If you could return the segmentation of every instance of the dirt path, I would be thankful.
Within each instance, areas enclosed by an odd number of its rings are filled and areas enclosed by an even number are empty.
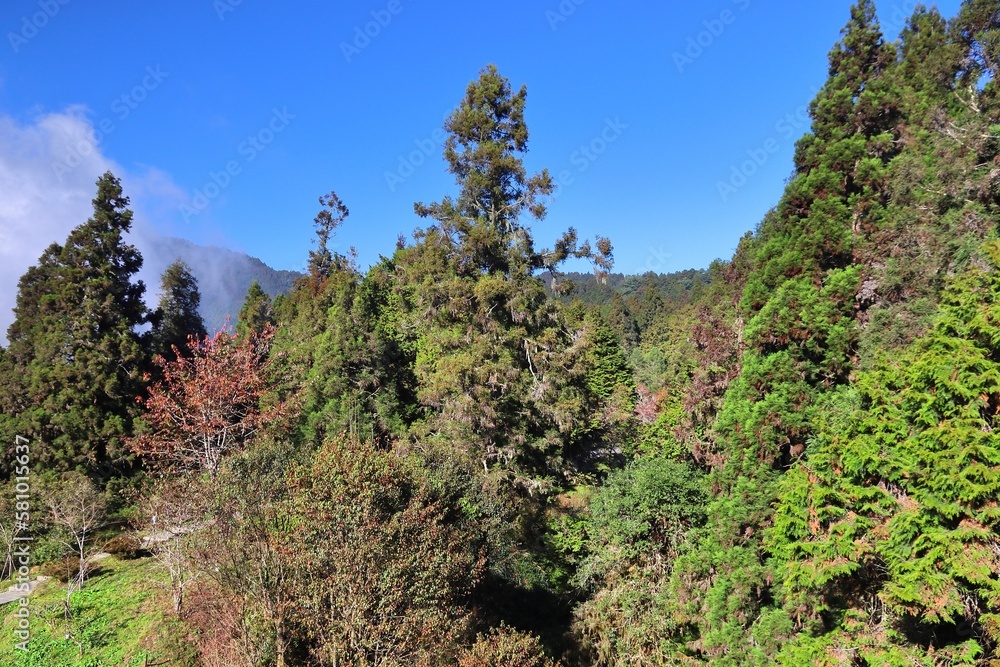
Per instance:
[[[5,592],[0,593],[0,606],[18,600],[26,594],[17,589],[13,586]],[[30,591],[34,591],[38,584],[48,579],[48,577],[40,577],[30,581],[29,586]]]

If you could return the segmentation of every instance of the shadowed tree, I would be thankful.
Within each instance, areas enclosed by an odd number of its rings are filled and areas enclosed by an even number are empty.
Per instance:
[[[473,591],[484,571],[485,553],[479,522],[471,519],[448,489],[426,479],[395,454],[378,451],[368,444],[331,442],[319,450],[309,466],[296,469],[290,479],[290,532],[287,547],[298,572],[294,586],[300,593],[295,621],[315,640],[314,654],[325,665],[444,665],[458,644],[469,637],[474,619],[470,603]]]
[[[160,298],[158,306],[152,317],[154,324],[151,334],[151,348],[153,355],[160,355],[169,360],[175,359],[177,352],[184,354],[188,349],[188,337],[203,338],[207,335],[203,319],[199,313],[201,298],[196,279],[187,265],[180,258],[168,266],[161,278]]]

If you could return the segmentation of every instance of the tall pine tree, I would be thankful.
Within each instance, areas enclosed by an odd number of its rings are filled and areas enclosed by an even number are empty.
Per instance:
[[[580,437],[588,420],[587,407],[591,402],[581,375],[584,342],[564,325],[535,272],[553,269],[569,256],[590,258],[602,271],[610,267],[611,245],[600,237],[594,247],[579,241],[574,230],[567,231],[550,250],[536,250],[526,218],[543,219],[547,212],[542,198],[553,190],[547,171],[529,176],[523,162],[529,135],[524,119],[526,87],[516,92],[492,64],[481,71],[446,124],[445,160],[460,189],[456,198],[446,197],[436,204],[415,204],[417,215],[434,220],[433,226],[419,233],[417,245],[397,251],[395,259],[405,306],[403,324],[416,334],[414,371],[422,417],[411,430],[411,437],[441,442],[452,451],[461,451],[477,469],[486,469],[535,489],[545,487],[571,468],[570,461],[593,445]]]

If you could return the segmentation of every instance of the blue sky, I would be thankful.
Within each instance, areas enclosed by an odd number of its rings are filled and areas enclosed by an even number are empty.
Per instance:
[[[619,272],[666,271],[707,266],[713,258],[730,256],[739,238],[777,201],[792,167],[793,141],[809,128],[804,108],[827,76],[827,54],[849,16],[849,1],[793,2],[731,0],[685,3],[583,0],[444,2],[393,0],[276,3],[251,0],[178,0],[170,3],[64,0],[7,0],[0,13],[0,172],[7,171],[5,197],[34,196],[37,203],[0,204],[0,243],[13,248],[18,236],[53,234],[37,247],[65,237],[89,185],[108,164],[120,171],[141,222],[165,233],[243,250],[278,268],[302,269],[311,243],[318,196],[333,188],[352,211],[337,241],[341,250],[355,245],[363,266],[392,251],[396,237],[422,224],[412,211],[413,201],[433,201],[456,190],[440,156],[441,123],[483,66],[494,62],[515,86],[528,85],[529,169],[547,168],[564,184],[544,223],[534,225],[537,244],[546,246],[567,226],[613,238]],[[893,40],[915,4],[912,0],[882,0],[878,14]],[[958,12],[959,0],[937,4],[948,18]],[[35,168],[47,186],[34,188],[26,181]],[[38,256],[31,245],[23,247],[25,266]]]

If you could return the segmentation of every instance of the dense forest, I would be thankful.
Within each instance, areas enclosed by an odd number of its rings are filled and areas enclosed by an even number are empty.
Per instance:
[[[413,208],[422,225],[367,270],[330,248],[338,229],[351,223],[347,204],[334,191],[320,197],[307,273],[276,299],[254,282],[233,328],[210,333],[199,315],[199,282],[181,261],[164,271],[156,309],[145,306],[140,254],[125,240],[133,221],[128,198],[113,173],[98,179],[92,217],[47,250],[21,279],[7,348],[0,348],[0,437],[7,452],[0,475],[23,477],[30,448],[32,519],[24,523],[11,493],[0,500],[5,576],[16,577],[18,536],[31,533],[33,567],[61,583],[33,594],[33,642],[27,652],[14,647],[14,606],[4,607],[3,665],[134,664],[527,667],[714,665],[1000,665],[1000,239],[1000,9],[995,0],[967,0],[951,20],[920,5],[897,39],[882,34],[872,0],[858,0],[829,58],[828,80],[810,104],[811,130],[799,140],[785,193],[727,261],[669,276],[613,274],[612,239],[582,240],[572,228],[542,248],[529,224],[544,217],[554,183],[548,172],[527,173],[526,93],[489,65],[471,82],[445,126],[444,157],[456,190]],[[160,615],[130,654],[114,653],[114,626],[93,611],[99,596],[128,595],[101,582],[130,566],[163,584],[135,613]],[[567,260],[592,262],[594,276],[560,272]]]

